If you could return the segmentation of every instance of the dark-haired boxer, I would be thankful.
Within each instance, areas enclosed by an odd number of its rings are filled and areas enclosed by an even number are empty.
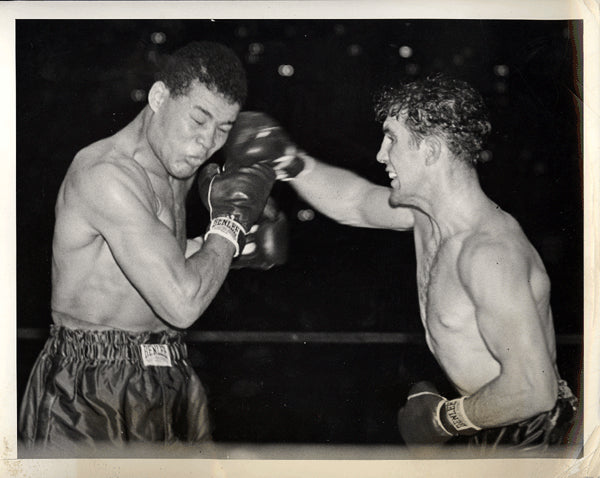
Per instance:
[[[413,232],[417,263],[418,298],[427,345],[455,387],[458,396],[448,401],[428,382],[415,383],[398,415],[399,431],[407,444],[440,444],[460,435],[471,436],[471,442],[486,445],[506,444],[522,448],[560,443],[572,422],[577,401],[557,371],[555,339],[550,301],[550,282],[541,259],[515,219],[488,198],[480,186],[475,166],[480,159],[485,139],[491,129],[482,97],[466,83],[438,76],[383,91],[376,105],[376,115],[383,124],[383,139],[376,159],[385,166],[391,180],[391,188],[375,185],[349,171],[328,165],[302,153],[295,154],[294,146],[276,121],[259,112],[242,113],[224,148],[230,156],[225,167],[230,171],[258,160],[271,165],[281,179],[286,179],[308,203],[340,223],[353,226]]]
[[[198,179],[200,199],[210,209],[211,221],[205,236],[187,240],[185,218],[185,199],[200,167],[224,144],[247,95],[246,75],[235,53],[221,44],[195,41],[174,53],[149,91],[147,105],[130,124],[114,135],[86,147],[75,156],[58,193],[53,247],[51,335],[32,370],[20,411],[19,436],[25,445],[40,450],[60,450],[66,457],[87,446],[102,450],[129,443],[150,442],[198,442],[210,439],[206,397],[202,384],[188,361],[181,331],[194,323],[211,302],[224,281],[234,258],[244,249],[246,236],[261,215],[276,176],[269,167],[258,164],[223,173],[213,164],[201,168]]]

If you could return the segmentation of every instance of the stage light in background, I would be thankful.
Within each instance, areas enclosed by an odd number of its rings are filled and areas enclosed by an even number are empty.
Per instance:
[[[244,38],[248,36],[248,29],[247,27],[242,25],[243,26],[239,26],[235,31],[234,34],[240,38]]]
[[[313,220],[315,216],[315,214],[314,210],[310,209],[302,209],[298,211],[297,215],[298,219],[302,222],[305,222]]]
[[[353,44],[348,46],[347,51],[348,55],[356,57],[357,56],[361,55],[363,50],[362,46],[357,44]]]
[[[344,35],[346,31],[346,27],[342,24],[337,24],[335,25],[334,26],[334,30],[335,34],[339,36]]]
[[[252,44],[251,42],[248,48],[250,54],[253,55],[258,55],[263,53],[264,51],[264,46],[262,43],[258,42],[253,42]]]
[[[145,90],[141,89],[135,89],[131,91],[130,95],[131,99],[135,102],[141,102],[145,101],[146,98],[146,94]]]
[[[493,156],[491,151],[489,150],[485,150],[481,152],[479,156],[479,161],[480,163],[484,163],[489,161],[491,160]]]
[[[412,57],[413,53],[413,49],[409,46],[405,45],[400,47],[398,52],[401,58],[408,58]]]
[[[248,45],[248,53],[246,56],[246,61],[250,64],[255,64],[259,62],[261,58],[260,57],[264,52],[264,44],[259,42],[253,42]]]
[[[163,44],[167,41],[167,37],[165,33],[163,32],[153,32],[151,35],[151,39],[152,43],[159,45],[159,44]]]
[[[509,66],[505,65],[495,65],[494,68],[494,73],[496,76],[505,77],[509,76],[510,71]]]
[[[289,77],[293,76],[295,71],[293,66],[289,64],[283,64],[278,67],[278,71],[279,75],[285,77]]]

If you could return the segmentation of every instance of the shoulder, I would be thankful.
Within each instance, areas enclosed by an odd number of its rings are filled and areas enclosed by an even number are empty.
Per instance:
[[[501,228],[493,227],[480,230],[469,234],[463,239],[458,257],[457,264],[460,279],[465,285],[475,288],[482,287],[491,281],[509,281],[527,275],[530,267],[533,248],[514,219],[507,215],[508,219]]]
[[[509,260],[513,260],[517,258],[518,254],[514,247],[515,243],[508,238],[504,237],[500,237],[489,233],[477,233],[466,237],[462,243],[459,256],[459,268],[466,268],[476,266],[484,266],[496,263],[497,264],[503,263]]]
[[[154,200],[153,192],[147,175],[141,166],[131,158],[119,152],[109,140],[102,140],[87,147],[78,152],[65,178],[65,199],[72,198],[77,201],[81,201],[83,205],[118,206],[125,201],[129,202],[132,196],[144,202],[153,204]]]

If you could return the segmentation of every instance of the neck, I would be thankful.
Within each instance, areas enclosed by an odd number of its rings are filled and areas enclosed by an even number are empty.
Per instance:
[[[152,173],[157,176],[165,179],[169,176],[162,163],[154,151],[148,140],[150,122],[153,112],[149,106],[146,106],[130,124],[126,128],[134,139],[132,158],[148,172]]]
[[[490,208],[496,207],[482,190],[475,169],[458,168],[451,173],[445,175],[425,189],[426,194],[419,198],[417,207],[431,218],[438,228],[442,238],[451,236],[459,232],[470,228],[475,223],[481,220],[482,216],[490,213]]]

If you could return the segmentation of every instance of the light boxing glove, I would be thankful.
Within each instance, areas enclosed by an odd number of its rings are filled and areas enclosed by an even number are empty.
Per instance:
[[[272,118],[261,112],[247,111],[240,113],[233,127],[223,148],[225,156],[224,171],[234,170],[241,167],[259,163],[267,164],[275,171],[277,180],[287,181],[294,178],[302,172],[310,159],[305,155],[300,156],[298,149],[280,125]]]
[[[231,269],[237,269],[248,268],[262,270],[267,270],[275,266],[285,264],[288,256],[289,240],[289,225],[286,216],[278,207],[273,198],[269,197],[261,215],[255,224],[251,227],[246,236],[246,243],[240,255],[232,261]]]
[[[242,167],[235,171],[221,172],[216,164],[210,163],[199,172],[198,181],[198,190],[201,198],[210,213],[210,223],[204,238],[212,234],[216,234],[230,241],[235,247],[235,258],[244,248],[247,233],[261,215],[275,180],[275,175],[271,168],[265,165],[258,164],[246,167]]]
[[[454,400],[448,400],[441,395],[433,384],[424,381],[416,384],[410,389],[406,404],[398,412],[398,424],[401,435],[407,445],[422,445],[443,444],[455,436],[464,435],[472,435],[481,429],[474,424],[465,416],[463,405],[464,397]]]

